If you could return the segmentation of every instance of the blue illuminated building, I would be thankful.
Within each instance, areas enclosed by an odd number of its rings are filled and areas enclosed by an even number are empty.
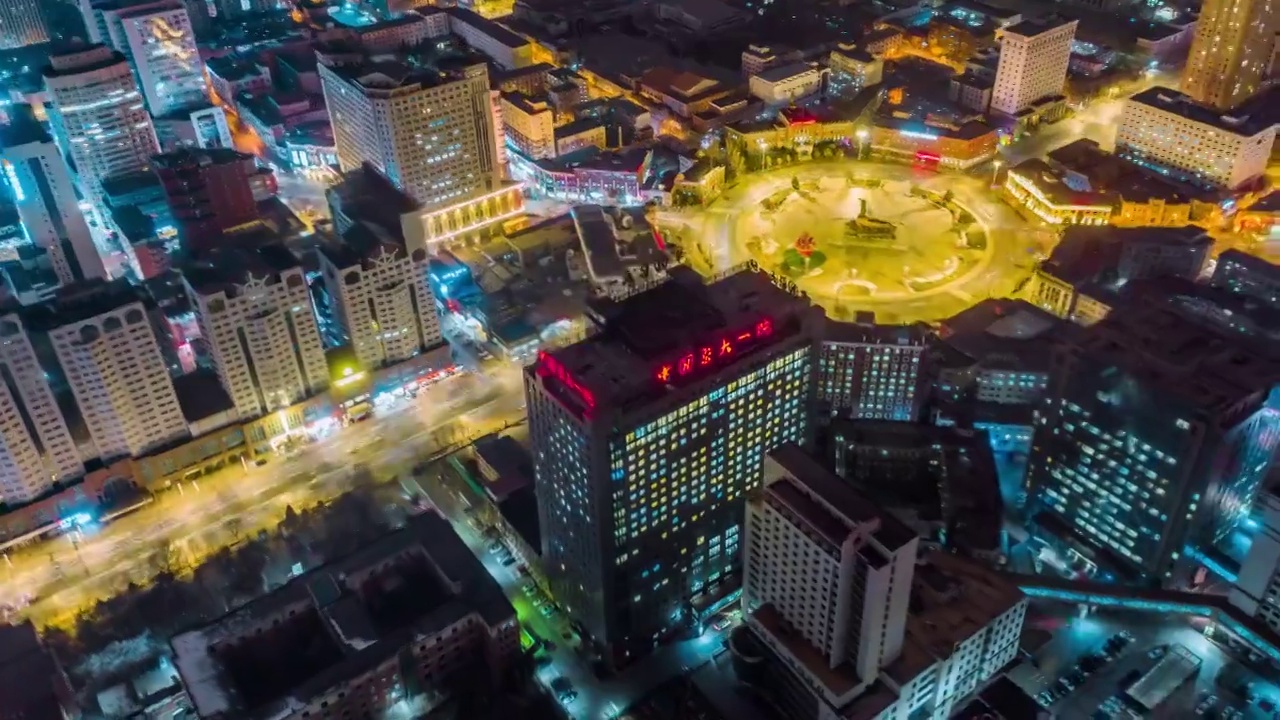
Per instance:
[[[587,315],[595,327],[582,342],[542,355],[524,371],[545,567],[553,593],[588,636],[603,644],[611,661],[620,666],[646,654],[681,628],[692,628],[741,584],[741,544],[746,494],[760,485],[764,453],[786,442],[808,442],[813,382],[813,352],[823,314],[805,298],[777,287],[765,273],[742,271],[706,285],[693,271],[680,267],[661,285],[622,300],[592,300]]]
[[[1035,428],[1028,481],[1037,526],[1102,569],[1144,584],[1168,583],[1185,546],[1209,547],[1228,534],[1247,515],[1280,443],[1280,368],[1274,347],[1183,314],[1179,299],[1153,294],[1134,298],[1099,324],[1089,327],[1056,352],[1049,387]]]

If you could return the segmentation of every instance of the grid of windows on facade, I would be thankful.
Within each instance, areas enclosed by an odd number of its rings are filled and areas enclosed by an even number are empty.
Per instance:
[[[737,563],[741,513],[716,512],[727,507],[740,507],[746,494],[759,482],[763,453],[783,443],[804,441],[808,376],[807,347],[782,357],[619,438],[611,447],[611,462],[615,563],[639,578],[631,586],[659,591],[670,584],[676,595],[699,592],[734,571]],[[656,534],[669,543],[672,537],[687,544],[674,553],[681,561],[670,567],[632,567]],[[634,604],[646,603],[642,593],[634,596]]]
[[[920,368],[919,348],[903,349],[894,347],[857,346],[828,346],[824,351],[821,360],[821,375],[825,380],[820,397],[830,403],[833,410],[852,407],[855,418],[906,421],[912,419],[915,392]]]
[[[1177,458],[1153,447],[1123,429],[1112,433],[1093,424],[1088,411],[1072,402],[1064,401],[1060,426],[1053,431],[1072,438],[1079,451],[1078,462],[1063,464],[1048,458],[1046,471],[1053,481],[1042,482],[1042,501],[1097,543],[1140,565],[1146,565],[1158,550],[1174,497],[1170,492],[1170,472],[1176,468]],[[1200,494],[1192,494],[1185,512],[1188,518],[1193,516],[1200,500]],[[1183,420],[1175,419],[1176,427],[1185,431],[1191,426]]]
[[[549,471],[544,474],[540,473],[538,478],[551,481],[539,484],[537,490],[542,504],[548,511],[545,521],[556,530],[548,535],[558,547],[552,549],[562,552],[587,543],[592,533],[585,529],[594,525],[594,518],[589,511],[588,470],[585,455],[586,438],[571,421],[553,410],[545,413],[546,417],[541,426],[547,428],[545,436],[537,439],[539,464]]]

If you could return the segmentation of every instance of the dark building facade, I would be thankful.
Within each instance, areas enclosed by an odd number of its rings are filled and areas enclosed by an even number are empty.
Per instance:
[[[259,217],[251,180],[261,173],[252,155],[222,148],[200,149],[186,148],[154,156],[153,165],[162,186],[183,246],[192,250],[216,245],[227,230],[250,223]]]
[[[760,483],[763,454],[784,442],[808,442],[814,350],[822,315],[807,299],[776,287],[763,272],[738,272],[706,285],[693,272],[677,267],[668,282],[625,299],[593,301],[588,314],[596,331],[581,342],[541,356],[525,373],[545,569],[555,595],[591,637],[606,647],[615,663],[623,664],[650,651],[671,633],[700,619],[741,586],[740,541],[746,494]]]
[[[1048,387],[1033,438],[1028,481],[1035,522],[1045,535],[1062,541],[1086,570],[1090,562],[1100,571],[1151,584],[1167,582],[1186,546],[1208,546],[1225,536],[1248,512],[1280,442],[1280,366],[1273,350],[1236,332],[1197,321],[1185,312],[1204,307],[1183,295],[1134,302],[1056,348]]]

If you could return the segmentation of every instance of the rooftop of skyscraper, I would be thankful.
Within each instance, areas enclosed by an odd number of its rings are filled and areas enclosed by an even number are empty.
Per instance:
[[[389,534],[351,555],[301,575],[280,588],[204,626],[173,637],[174,662],[199,717],[232,720],[252,720],[275,717],[392,658],[416,638],[430,636],[472,614],[493,629],[515,620],[515,611],[495,581],[444,519],[432,512],[416,516],[407,527]],[[272,632],[259,632],[266,625]]]
[[[239,287],[255,279],[266,280],[268,284],[273,284],[282,272],[299,267],[299,260],[284,244],[276,242],[252,246],[226,245],[202,252],[183,265],[182,274],[194,290],[202,295],[225,293],[232,298],[239,294]]]
[[[1078,22],[1056,15],[1049,15],[1044,17],[1027,19],[1005,28],[1005,33],[1029,37],[1034,37],[1056,29],[1068,24]]]
[[[966,356],[966,362],[980,362],[989,367],[1013,369],[1024,368],[1045,371],[1049,370],[1051,345],[1048,341],[1051,334],[1065,325],[1062,320],[1042,309],[1023,300],[990,298],[982,301],[943,321],[939,327],[938,336],[945,345]]]
[[[84,321],[135,302],[140,302],[149,307],[153,303],[143,290],[124,277],[113,280],[94,279],[82,281],[61,287],[49,302],[23,307],[22,314],[28,329],[37,332],[45,332],[68,325]]]
[[[393,59],[380,59],[365,58],[361,62],[335,63],[324,65],[333,74],[364,92],[377,94],[397,90],[429,89],[487,72],[487,66],[482,59],[467,57],[439,56],[406,56]]]
[[[1272,340],[1243,331],[1245,318],[1236,318],[1236,310],[1222,307],[1222,303],[1240,301],[1227,293],[1179,278],[1159,278],[1126,286],[1124,301],[1100,322],[1074,335],[1073,352],[1098,366],[1120,367],[1166,398],[1177,398],[1209,415],[1232,413],[1266,402],[1268,392],[1280,385],[1280,348]],[[1270,312],[1269,308],[1255,307],[1252,312]]]
[[[51,138],[36,118],[30,105],[11,105],[8,111],[9,119],[8,124],[0,124],[0,148],[6,148],[35,143],[42,143],[51,142]]]
[[[49,57],[49,65],[42,70],[45,79],[57,78],[90,72],[126,62],[125,55],[103,44],[87,44],[78,42],[59,45],[52,50]]]
[[[923,346],[932,334],[928,326],[923,323],[908,325],[876,325],[874,313],[868,313],[851,322],[838,320],[828,317],[825,322],[822,338],[825,343],[866,344],[905,346]]]
[[[1271,113],[1265,112],[1263,107],[1248,103],[1246,107],[1224,112],[1198,103],[1191,97],[1171,88],[1156,86],[1135,94],[1128,102],[1140,104],[1173,114],[1195,122],[1213,127],[1224,132],[1249,139],[1275,126],[1275,118]]]
[[[682,266],[671,269],[667,281],[618,301],[599,297],[590,301],[587,314],[596,331],[583,341],[549,353],[537,366],[537,372],[561,371],[561,384],[572,381],[571,389],[589,406],[605,406],[621,409],[660,396],[678,385],[717,375],[718,371],[784,339],[813,333],[822,313],[805,296],[780,288],[765,272],[742,270],[707,283],[695,272]]]

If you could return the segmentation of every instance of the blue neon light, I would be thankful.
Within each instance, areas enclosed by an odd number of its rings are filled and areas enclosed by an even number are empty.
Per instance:
[[[1207,556],[1197,548],[1188,545],[1184,549],[1184,555],[1201,564],[1207,569],[1230,583],[1235,583],[1238,577],[1238,573],[1231,571],[1215,560]]]

